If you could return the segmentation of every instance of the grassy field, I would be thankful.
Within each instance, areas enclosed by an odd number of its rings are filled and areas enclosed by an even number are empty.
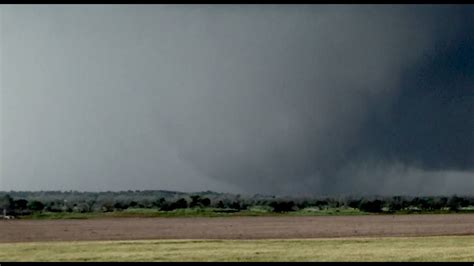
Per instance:
[[[318,216],[341,215],[363,215],[368,213],[360,211],[357,209],[348,208],[332,209],[314,210],[310,209],[305,209],[292,212],[282,213],[277,213],[269,211],[265,209],[256,207],[248,210],[243,210],[236,212],[216,212],[216,209],[208,208],[196,208],[178,209],[171,211],[160,211],[156,209],[147,209],[143,208],[131,209],[127,209],[122,211],[106,212],[92,212],[86,213],[64,212],[38,212],[31,215],[19,217],[22,219],[85,219],[109,217],[117,218],[124,217],[224,217],[247,216]]]
[[[420,214],[443,214],[466,213],[474,213],[474,210],[468,209],[456,212],[448,211],[424,211],[420,212],[414,211],[401,211],[394,213],[385,212],[376,214],[364,212],[357,209],[349,208],[338,208],[318,209],[308,208],[292,212],[276,213],[257,206],[249,209],[236,212],[219,212],[212,208],[196,208],[178,209],[171,211],[160,211],[156,209],[132,208],[121,211],[105,212],[90,212],[86,213],[68,212],[38,212],[31,215],[18,217],[21,219],[85,219],[109,217],[115,218],[126,217],[224,217],[247,216],[318,216],[361,215],[381,215],[386,214],[395,215]]]
[[[474,261],[474,236],[443,236],[439,237],[359,238],[271,240],[161,240],[62,242],[14,243],[0,243],[0,261],[145,261]]]

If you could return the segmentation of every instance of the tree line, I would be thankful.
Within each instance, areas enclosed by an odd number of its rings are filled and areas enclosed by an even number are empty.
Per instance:
[[[208,192],[190,193],[163,191],[133,191],[111,192],[83,192],[71,191],[67,192],[55,191],[27,192],[13,192],[0,192],[0,209],[5,209],[7,214],[17,216],[28,215],[35,212],[77,212],[81,213],[94,212],[106,212],[121,211],[134,208],[153,209],[164,211],[173,211],[178,209],[195,208],[211,208],[218,212],[236,212],[250,209],[256,206],[265,207],[274,212],[291,212],[310,208],[318,210],[345,208],[353,208],[364,212],[377,213],[448,211],[457,212],[463,209],[474,205],[474,196],[427,196],[417,197],[401,196],[383,197],[371,196],[355,197],[351,196],[343,197],[281,197],[260,195],[244,196],[225,193]]]

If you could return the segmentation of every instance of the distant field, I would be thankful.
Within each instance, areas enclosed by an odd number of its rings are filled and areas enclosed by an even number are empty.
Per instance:
[[[466,208],[457,212],[444,210],[428,211],[399,211],[395,213],[384,212],[382,213],[371,213],[365,212],[352,208],[332,208],[322,209],[308,208],[291,212],[278,213],[261,208],[257,206],[249,209],[236,212],[223,212],[213,208],[194,208],[178,209],[171,211],[161,211],[156,209],[136,208],[130,208],[122,211],[104,212],[89,212],[85,213],[69,212],[37,212],[30,215],[18,217],[20,219],[32,219],[36,220],[53,219],[82,219],[105,218],[138,217],[161,217],[165,218],[170,217],[229,217],[252,216],[345,216],[368,215],[396,215],[419,214],[474,214],[474,209]]]
[[[305,209],[292,212],[279,213],[273,212],[264,209],[256,208],[251,208],[248,210],[243,210],[236,212],[220,212],[212,208],[194,208],[178,209],[171,211],[160,211],[156,209],[136,208],[130,208],[122,211],[104,212],[90,212],[86,213],[66,212],[38,212],[31,215],[19,217],[21,219],[82,219],[103,218],[107,217],[111,218],[130,217],[223,217],[246,216],[322,216],[355,215],[366,215],[371,213],[363,212],[357,209],[349,208],[331,208],[320,210]]]
[[[16,243],[6,243],[0,244],[0,261],[474,261],[474,236],[442,236],[440,237],[403,237],[381,238],[307,239],[265,240],[157,240],[58,242]]]

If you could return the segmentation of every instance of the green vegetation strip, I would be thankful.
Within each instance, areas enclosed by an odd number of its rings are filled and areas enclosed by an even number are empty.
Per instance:
[[[422,214],[449,214],[474,213],[474,210],[461,210],[456,212],[448,211],[422,211],[418,212],[412,211],[385,212],[379,213],[370,213],[351,208],[330,208],[319,210],[314,210],[310,208],[289,212],[284,212],[280,213],[264,210],[260,210],[256,208],[251,208],[248,210],[243,210],[236,212],[220,212],[213,208],[196,208],[178,209],[171,211],[162,211],[154,209],[135,208],[137,209],[128,209],[120,211],[79,213],[71,212],[38,212],[28,215],[17,217],[19,219],[37,219],[41,220],[54,219],[88,219],[99,218],[144,217],[160,217],[165,218],[170,217],[225,217],[248,216],[332,216],[365,215],[382,215],[386,214],[393,215]]]
[[[0,244],[0,261],[474,261],[474,236],[441,236],[439,237],[402,237],[380,238],[309,239],[271,240],[159,240],[59,242],[17,243],[6,243]]]
[[[26,218],[33,219],[82,219],[104,217],[184,217],[194,216],[211,217],[242,216],[275,216],[286,215],[303,216],[340,215],[381,214],[407,214],[474,213],[474,196],[428,196],[420,197],[398,196],[389,197],[373,196],[354,197],[350,196],[332,198],[328,197],[280,197],[259,195],[245,196],[211,192],[186,193],[167,191],[149,191],[92,192],[62,191],[46,191],[28,192],[20,191],[0,192],[0,219]]]
[[[314,211],[305,209],[292,212],[277,213],[269,211],[256,209],[244,210],[230,213],[215,211],[219,209],[209,208],[196,208],[178,209],[171,211],[160,211],[156,209],[138,209],[127,209],[122,211],[104,212],[77,213],[71,212],[37,212],[30,215],[17,217],[21,219],[85,219],[111,217],[115,218],[126,217],[224,217],[247,216],[321,216],[344,215],[360,215],[369,214],[356,209],[349,208],[345,209],[330,209]]]

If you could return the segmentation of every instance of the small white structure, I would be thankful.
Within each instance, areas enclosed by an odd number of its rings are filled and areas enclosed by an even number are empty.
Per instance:
[[[3,209],[3,217],[1,217],[5,220],[9,220],[14,219],[16,218],[13,216],[6,215],[7,211],[6,213],[6,209]]]

